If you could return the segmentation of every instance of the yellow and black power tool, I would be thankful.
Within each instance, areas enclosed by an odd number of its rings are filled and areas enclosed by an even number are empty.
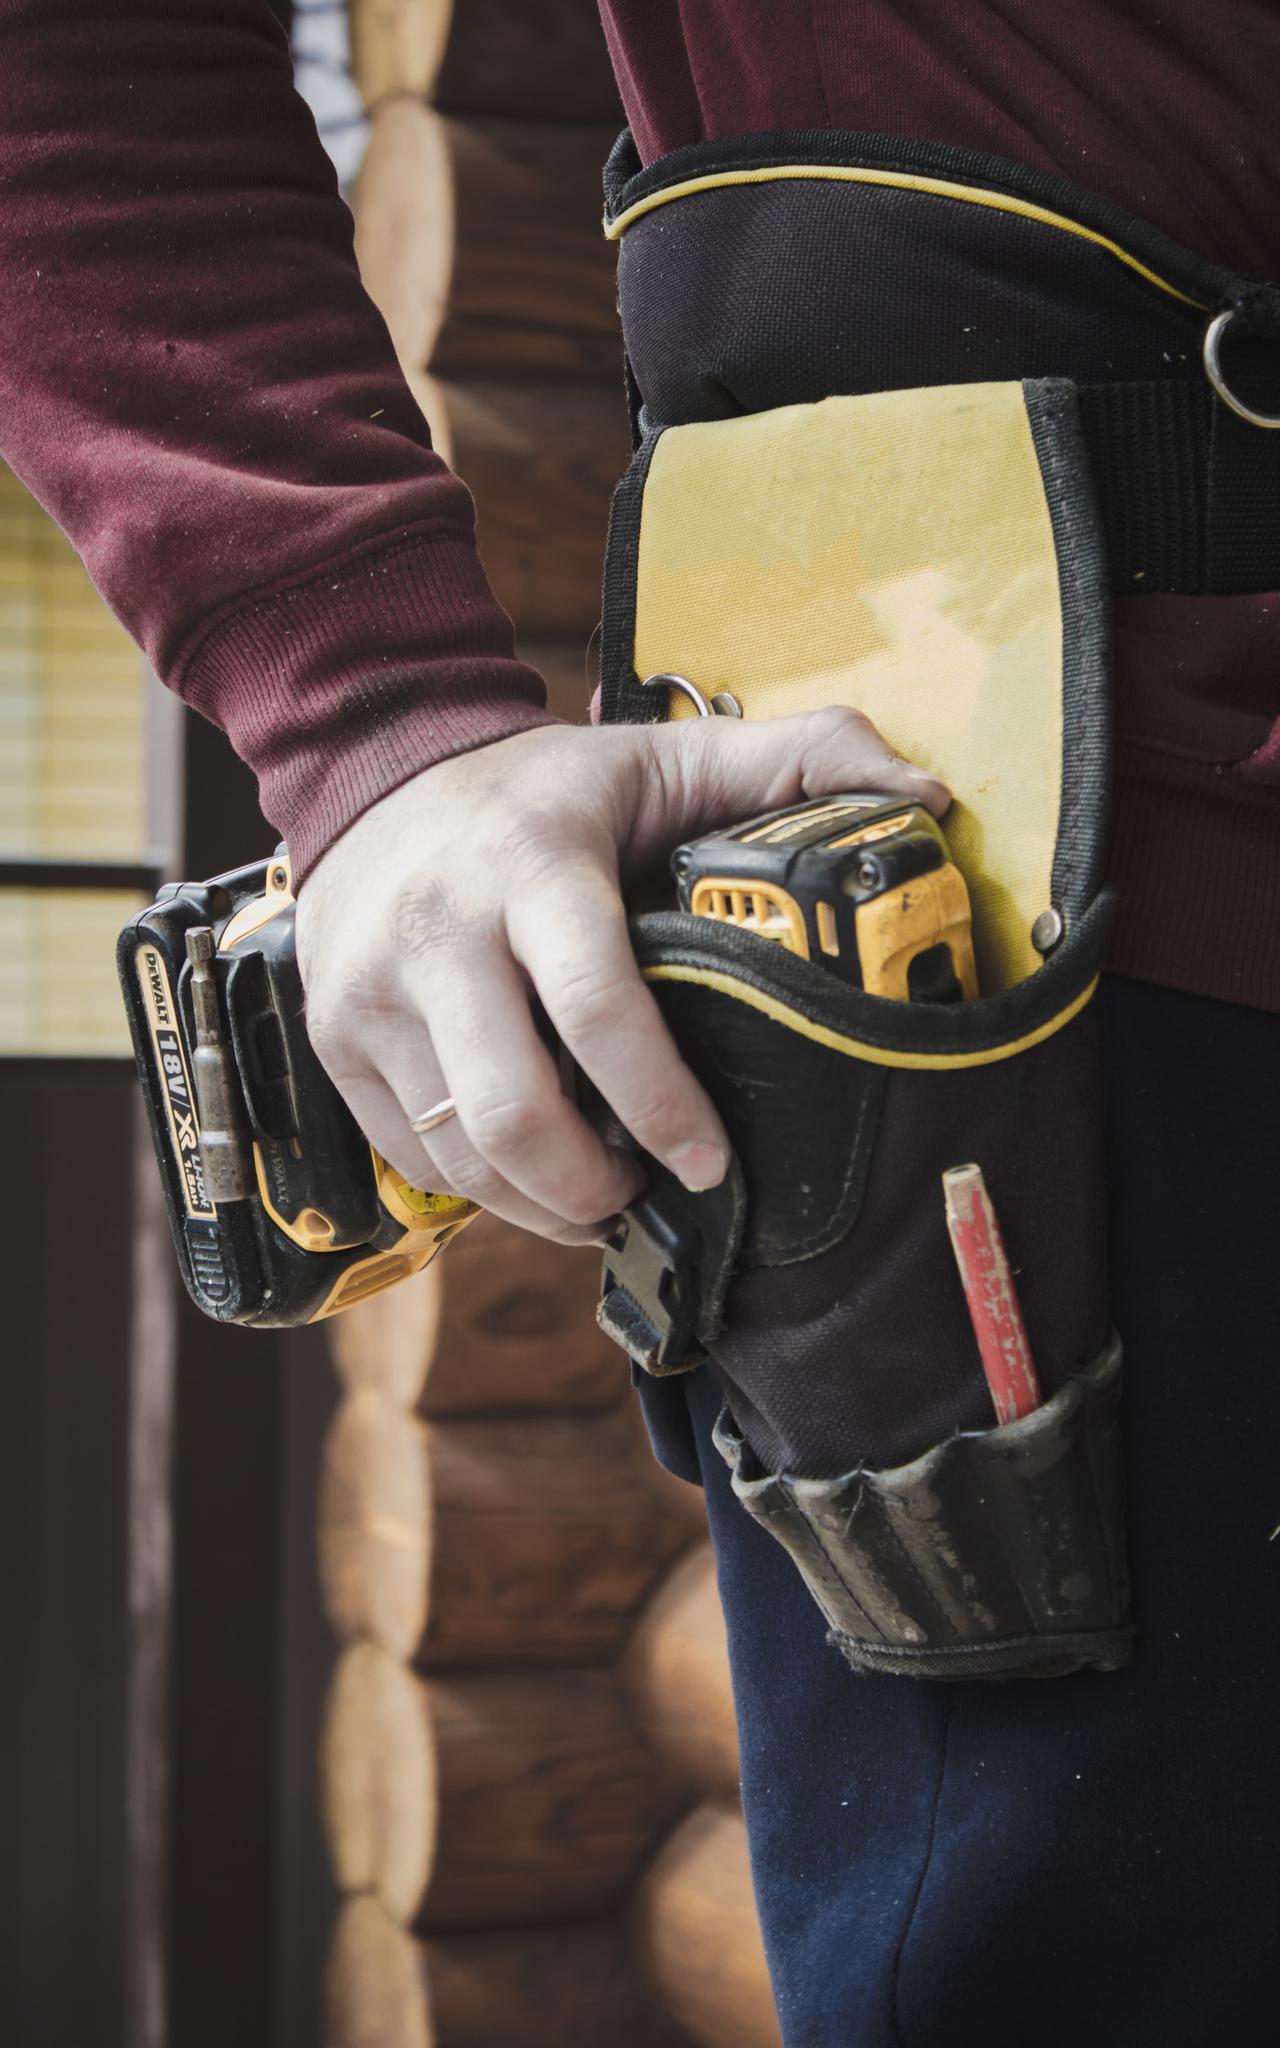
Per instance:
[[[257,1326],[294,1326],[330,1316],[419,1271],[478,1211],[467,1200],[417,1191],[370,1146],[309,1044],[297,958],[289,862],[283,847],[272,858],[198,884],[169,884],[120,934],[117,961],[179,1262],[191,1298],[215,1319]],[[936,823],[921,806],[879,794],[848,794],[798,805],[680,847],[672,860],[682,909],[736,924],[826,966],[869,993],[906,1000],[948,1001],[976,995],[967,891]]]
[[[466,1200],[417,1191],[370,1146],[309,1044],[295,941],[295,907],[287,854],[282,847],[274,857],[198,884],[171,884],[120,933],[117,962],[182,1276],[195,1304],[215,1319],[257,1326],[293,1326],[325,1318],[420,1270],[478,1211]]]
[[[865,792],[811,800],[706,836],[677,849],[671,860],[681,908],[747,929],[829,969],[867,993],[898,1000],[941,1001],[973,1000],[977,994],[968,888],[949,854],[943,831],[925,808],[906,799]]]

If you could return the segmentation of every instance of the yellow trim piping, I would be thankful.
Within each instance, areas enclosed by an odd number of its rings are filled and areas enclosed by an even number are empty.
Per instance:
[[[1208,308],[1173,285],[1110,238],[1067,217],[1017,197],[917,174],[885,171],[865,167],[788,165],[714,173],[688,179],[638,200],[604,228],[607,240],[618,240],[633,222],[668,202],[720,187],[794,179],[819,179],[894,187],[962,201],[1017,215],[1075,235],[1102,248],[1141,277],[1180,302],[1202,311]]]
[[[788,1005],[719,970],[703,970],[675,965],[661,965],[643,970],[644,980],[682,982],[714,989],[744,1003],[799,1034],[830,1049],[873,1065],[920,1071],[945,1071],[995,1064],[1039,1044],[1069,1024],[1093,996],[1098,984],[1098,976],[1062,1011],[1023,1037],[969,1053],[941,1054],[895,1051],[870,1045],[822,1026]]]

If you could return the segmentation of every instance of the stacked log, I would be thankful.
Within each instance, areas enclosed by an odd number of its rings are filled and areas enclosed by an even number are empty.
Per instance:
[[[516,621],[521,652],[546,675],[555,709],[581,717],[591,696],[583,659],[599,614],[601,565],[611,491],[628,458],[612,259],[600,231],[600,167],[622,119],[593,0],[351,0],[353,63],[370,117],[370,139],[356,194],[357,251],[365,283],[387,320],[402,368],[430,424],[435,444],[467,481],[477,498],[479,553],[497,595]]]
[[[700,2048],[780,2048],[780,2038],[755,1915],[742,1816],[717,1802],[706,1802],[686,1819],[658,1858],[644,1886],[640,1910],[642,1965],[666,2012]]]
[[[418,1327],[429,1326],[432,1360],[412,1408],[375,1382],[381,1368],[360,1358],[366,1311],[348,1316],[338,1342],[339,1367],[349,1390],[329,1433],[321,1484],[320,1574],[328,1611],[342,1640],[365,1640],[424,1669],[511,1663],[517,1661],[601,1660],[614,1656],[655,1578],[703,1527],[698,1496],[654,1465],[631,1414],[623,1361],[594,1325],[598,1254],[559,1252],[485,1217],[420,1282],[436,1299],[406,1311]],[[371,1350],[379,1349],[400,1295],[388,1295],[371,1318]],[[522,1284],[531,1253],[538,1266],[539,1286]],[[555,1336],[553,1370],[541,1369]]]
[[[336,1878],[347,1898],[330,1953],[326,1994],[329,2048],[392,2048],[501,2039],[587,2043],[608,2034],[661,2048],[686,2040],[652,2000],[623,1914],[687,1799],[679,1769],[661,1770],[620,1660],[648,1598],[672,1562],[706,1539],[698,1495],[655,1466],[631,1406],[624,1364],[593,1321],[599,1255],[551,1248],[483,1217],[427,1273],[340,1319],[331,1335],[344,1395],[327,1440],[319,1496],[321,1589],[341,1650],[330,1693],[320,1769],[325,1827]]]
[[[622,1929],[605,1925],[436,1937],[421,1944],[399,1929],[372,1899],[350,1899],[340,1916],[330,1956],[327,1987],[331,2037],[366,2048],[499,2048],[645,2048],[678,2048],[683,2036],[673,2033],[637,1984]]]
[[[464,2048],[506,2035],[527,2042],[707,2043],[769,2048],[777,2039],[750,1891],[723,1627],[698,1496],[654,1466],[634,1416],[619,1359],[593,1326],[596,1255],[558,1252],[484,1218],[425,1275],[335,1323],[332,1336],[345,1396],[329,1435],[320,1495],[321,1582],[342,1652],[332,1687],[322,1765],[326,1829],[336,1876],[348,1899],[329,1956],[329,2048]]]
[[[341,1319],[331,1333],[344,1395],[327,1442],[320,1492],[320,1576],[327,1609],[342,1649],[332,1684],[322,1757],[324,1819],[335,1876],[348,1900],[334,1937],[327,1973],[328,2048],[461,2048],[506,2036],[527,2043],[761,2044],[777,2040],[750,1893],[724,1635],[700,1496],[652,1462],[619,1358],[594,1325],[597,1255],[555,1250],[485,1217],[424,1275]]]
[[[615,132],[610,123],[565,126],[505,118],[459,118],[441,113],[417,99],[388,100],[375,114],[360,181],[360,261],[409,370],[463,381],[518,374],[604,382],[616,391],[620,348],[613,279],[601,252],[599,169]]]
[[[642,1974],[664,2011],[699,2048],[779,2048],[779,2036],[752,1893],[745,1828],[738,1800],[738,1751],[724,1627],[710,1545],[703,1540],[686,1552],[654,1594],[633,1636],[622,1668],[648,1742],[693,1803],[646,1874],[632,1920],[633,1950]]]
[[[559,124],[615,118],[618,97],[595,9],[581,0],[350,0],[353,70],[366,105],[371,109],[398,95],[430,100],[457,112],[523,114]]]
[[[556,1250],[485,1217],[424,1274],[328,1325],[344,1396],[326,1445],[320,1500],[319,1579],[339,1646],[320,1764],[326,1837],[343,1900],[326,1967],[326,2048],[697,2048],[770,2048],[777,2040],[750,1893],[725,1645],[700,1495],[653,1464],[620,1357],[594,1326],[599,1254]],[[480,557],[562,715],[585,715],[609,496],[628,454],[610,254],[599,232],[600,162],[621,120],[593,0],[351,0],[355,72],[370,114],[370,147],[356,197],[357,253],[436,441],[476,493]]]

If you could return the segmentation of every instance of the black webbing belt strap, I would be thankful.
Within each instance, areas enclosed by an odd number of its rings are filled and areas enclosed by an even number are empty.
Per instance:
[[[1107,542],[1112,595],[1151,593],[1230,594],[1280,588],[1280,431],[1269,432],[1241,420],[1217,397],[1202,374],[1192,378],[1109,383],[1080,386],[1079,405]],[[1280,340],[1277,336],[1273,403],[1280,406]],[[641,435],[651,424],[642,408],[636,415]]]
[[[1225,594],[1272,589],[1280,582],[1280,433],[1256,428],[1234,414],[1200,375],[1193,379],[1093,385],[1080,390],[1081,419],[1097,486],[1110,563],[1113,593],[1154,592]],[[1274,388],[1280,394],[1280,335]]]

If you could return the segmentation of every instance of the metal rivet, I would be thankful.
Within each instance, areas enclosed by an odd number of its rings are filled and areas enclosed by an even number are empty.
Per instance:
[[[1064,930],[1064,921],[1060,912],[1055,908],[1049,908],[1039,914],[1031,927],[1031,941],[1036,950],[1046,956],[1060,943]]]

